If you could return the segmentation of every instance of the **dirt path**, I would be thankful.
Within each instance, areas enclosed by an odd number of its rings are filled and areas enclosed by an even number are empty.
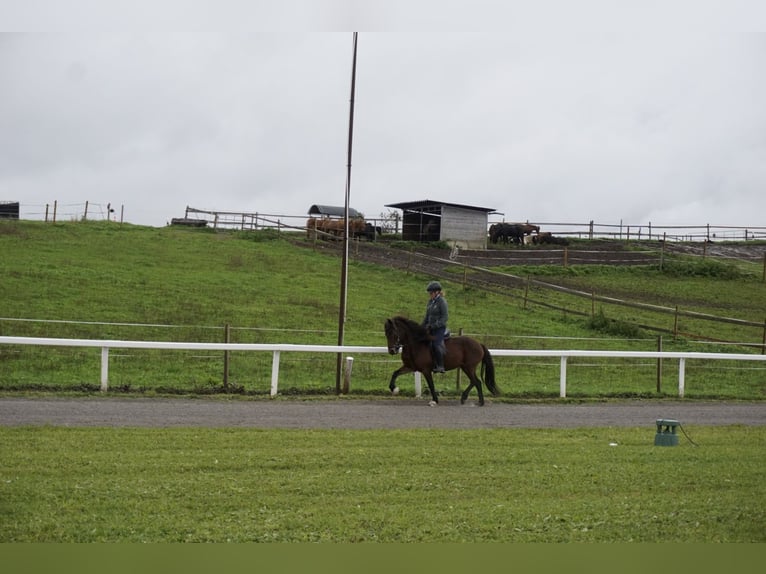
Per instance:
[[[316,429],[400,429],[423,428],[460,429],[498,428],[559,428],[644,426],[654,428],[655,420],[661,418],[679,420],[684,427],[696,425],[766,425],[766,402],[633,401],[579,404],[525,404],[489,403],[483,408],[470,403],[462,405],[455,401],[444,401],[437,407],[429,407],[424,400],[401,398],[382,400],[338,399],[306,401],[296,400],[229,400],[144,398],[94,398],[0,398],[0,426],[45,425],[72,427],[230,427]]]

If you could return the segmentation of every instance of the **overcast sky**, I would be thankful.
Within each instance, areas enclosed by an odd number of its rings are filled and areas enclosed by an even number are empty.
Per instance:
[[[480,32],[418,31],[425,12],[391,25],[407,4],[392,0],[380,26],[369,24],[382,14],[371,10],[361,18],[358,51],[350,206],[373,218],[388,210],[385,204],[426,199],[494,208],[503,214],[490,219],[670,225],[689,224],[766,226],[766,32],[766,2],[641,2],[644,8],[595,10],[551,9],[557,3],[539,2],[521,11],[513,1],[492,12],[493,23]],[[299,26],[270,31],[267,26],[195,29],[109,25],[61,33],[51,12],[39,27],[29,13],[0,37],[0,201],[20,201],[23,215],[41,219],[45,204],[59,203],[62,213],[89,200],[97,217],[108,203],[123,209],[126,222],[161,227],[187,208],[305,216],[313,203],[343,206],[345,193],[353,33],[315,31],[301,18]],[[343,19],[335,27],[325,22],[314,30],[353,28]],[[459,11],[453,10],[450,27],[460,29]],[[480,22],[468,19],[465,30],[481,29]]]

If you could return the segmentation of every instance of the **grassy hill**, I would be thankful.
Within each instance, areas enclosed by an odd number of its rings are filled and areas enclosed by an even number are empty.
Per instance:
[[[340,258],[293,243],[291,235],[267,230],[256,232],[220,232],[173,227],[153,228],[104,222],[48,223],[4,220],[0,225],[0,331],[1,335],[195,341],[223,341],[225,324],[230,327],[230,341],[337,344]],[[426,303],[425,283],[434,278],[442,280],[450,303],[450,329],[477,337],[491,348],[592,348],[654,350],[657,346],[656,333],[622,329],[629,317],[586,317],[542,306],[523,306],[517,297],[479,289],[456,279],[403,271],[355,260],[352,252],[348,280],[348,307],[345,344],[384,346],[382,327],[385,318],[400,313],[420,320]],[[699,264],[687,261],[688,270],[675,270],[593,268],[575,275],[571,270],[536,269],[547,281],[565,280],[583,290],[595,285],[622,296],[652,302],[651,290],[662,284],[664,303],[682,297],[685,307],[702,313],[725,310],[728,316],[744,316],[760,322],[766,306],[766,291],[756,266],[736,273],[698,274]],[[115,391],[149,393],[205,393],[221,391],[222,357],[215,353],[149,351],[111,353],[110,385]],[[0,391],[71,390],[92,391],[97,388],[99,365],[98,350],[2,346],[0,350]],[[569,396],[673,396],[677,371],[669,364],[663,371],[663,393],[656,393],[656,364],[586,361],[569,363]],[[687,365],[687,396],[762,398],[766,387],[765,372],[752,367],[701,363]],[[498,359],[498,382],[507,399],[554,397],[558,391],[558,360]],[[327,354],[315,356],[282,357],[280,388],[285,393],[334,393],[335,357]],[[271,359],[268,353],[234,353],[230,364],[230,391],[255,395],[268,393]],[[355,361],[353,392],[368,395],[386,392],[389,375],[400,363],[396,357],[370,356]],[[664,338],[664,350],[702,350],[683,338]],[[437,385],[444,394],[455,393],[455,375],[445,375]]]

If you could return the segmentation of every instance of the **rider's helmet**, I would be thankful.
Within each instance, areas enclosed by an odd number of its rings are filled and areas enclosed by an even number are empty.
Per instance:
[[[441,291],[443,289],[442,288],[441,284],[437,281],[431,281],[427,286],[426,291],[429,292]]]

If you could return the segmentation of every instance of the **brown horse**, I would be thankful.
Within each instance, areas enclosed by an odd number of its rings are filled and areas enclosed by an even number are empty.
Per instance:
[[[439,402],[434,386],[432,371],[431,337],[421,325],[405,317],[397,316],[386,320],[385,331],[389,353],[393,355],[400,351],[403,365],[392,374],[389,387],[393,394],[399,393],[395,381],[399,375],[410,372],[421,372],[426,379],[432,398],[431,405],[433,406]],[[484,398],[481,379],[476,375],[476,368],[481,363],[481,373],[488,390],[494,395],[498,395],[499,391],[495,383],[495,371],[492,357],[486,346],[472,338],[464,336],[458,336],[445,339],[446,351],[444,362],[445,371],[460,368],[468,376],[470,383],[461,396],[461,404],[464,404],[471,389],[476,386],[480,405],[484,405]]]

